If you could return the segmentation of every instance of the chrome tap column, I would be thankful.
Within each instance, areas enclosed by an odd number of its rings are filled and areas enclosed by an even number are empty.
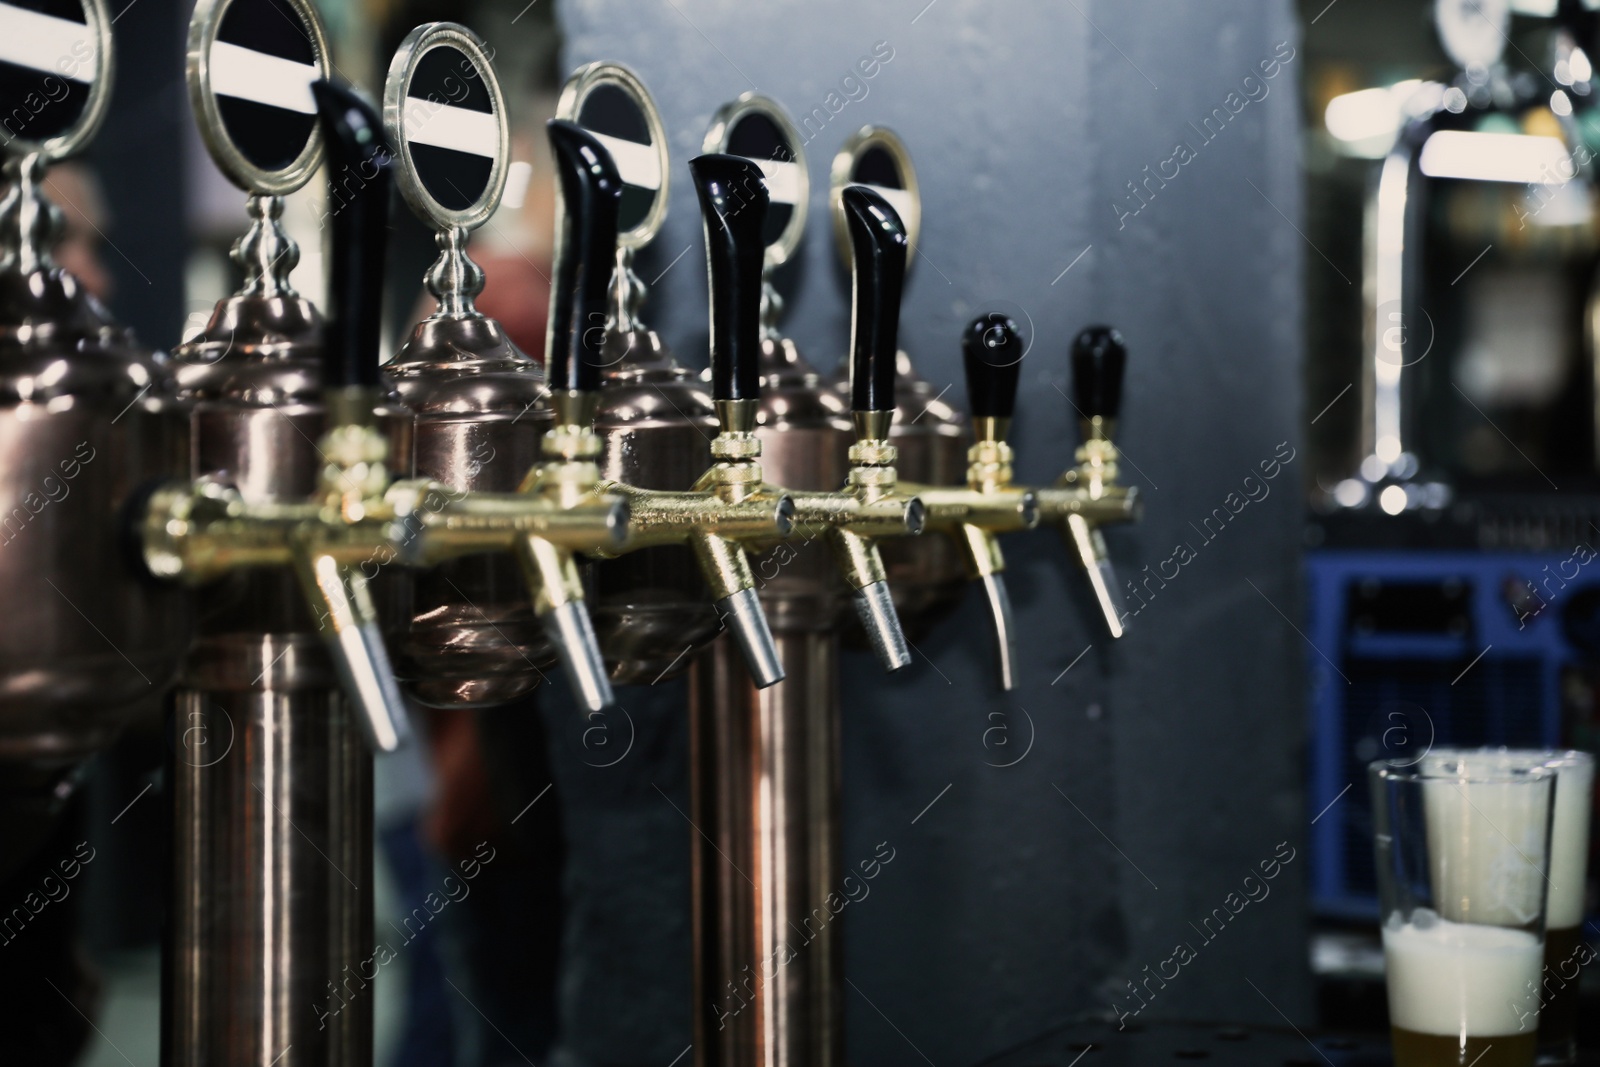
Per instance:
[[[817,530],[804,532],[751,562],[787,678],[764,691],[752,686],[735,650],[726,641],[713,644],[691,669],[691,816],[716,847],[694,837],[694,1007],[696,1063],[705,1067],[759,1062],[826,1067],[841,1062],[836,931],[824,926],[804,950],[769,974],[763,965],[832,886],[837,849],[837,626],[845,614],[845,587]],[[754,421],[765,473],[775,483],[799,490],[828,491],[845,483],[852,432],[846,402],[778,329],[782,299],[766,276],[761,279],[760,398]],[[704,142],[706,152],[730,152],[756,160],[765,171],[772,201],[768,210],[764,275],[785,263],[801,243],[810,187],[800,136],[779,104],[748,93],[719,111]]]
[[[484,289],[484,273],[465,253],[470,232],[493,215],[503,193],[509,152],[506,106],[484,42],[464,26],[436,22],[411,31],[390,62],[384,105],[386,130],[398,153],[400,189],[416,214],[436,229],[440,255],[425,279],[438,310],[417,326],[386,368],[403,402],[415,415],[416,474],[459,492],[511,493],[539,458],[539,441],[554,419],[540,366],[512,342],[498,323],[477,312],[472,300]],[[409,689],[425,704],[443,706],[506,703],[532,690],[559,657],[537,621],[528,588],[511,554],[501,552],[469,556],[414,574],[414,614],[398,646],[398,668]]]
[[[327,98],[347,124],[332,160],[330,221],[346,238],[332,262],[335,313],[330,325],[288,283],[298,250],[279,227],[283,196],[308,181],[324,155],[312,85],[332,68],[320,20],[305,0],[288,0],[296,25],[276,0],[201,0],[191,23],[188,64],[190,94],[209,150],[228,176],[250,193],[251,228],[233,252],[247,279],[241,292],[220,302],[206,330],[173,354],[179,393],[190,409],[191,476],[203,482],[153,497],[145,556],[157,575],[218,579],[200,590],[201,632],[184,664],[176,701],[172,757],[174,868],[163,1027],[163,1062],[171,1067],[282,1067],[371,1064],[372,816],[371,756],[364,732],[385,749],[399,743],[405,727],[359,559],[340,564],[311,541],[296,542],[295,566],[251,566],[250,552],[225,542],[207,548],[208,568],[167,548],[198,523],[209,500],[224,518],[241,507],[303,502],[333,485],[325,504],[337,515],[384,475],[382,439],[368,433],[327,434],[335,424],[370,417],[377,390],[376,325],[388,180],[382,160],[352,144],[348,100]],[[380,414],[390,454],[404,469],[409,463],[409,416],[391,407]],[[272,71],[272,79],[241,78],[244,69]]]
[[[82,7],[56,5],[51,17],[25,6],[0,6],[0,32],[37,50],[28,63],[9,62],[0,109],[5,114],[4,195],[0,204],[0,477],[0,602],[9,608],[0,646],[0,876],[29,859],[36,844],[49,834],[81,760],[111,741],[140,709],[152,714],[188,639],[187,596],[143,582],[120,540],[118,516],[152,479],[169,478],[182,471],[180,431],[166,404],[167,386],[159,358],[143,347],[51,255],[62,230],[62,211],[48,199],[48,166],[83,149],[104,119],[115,74],[109,13],[101,0],[86,0]]]

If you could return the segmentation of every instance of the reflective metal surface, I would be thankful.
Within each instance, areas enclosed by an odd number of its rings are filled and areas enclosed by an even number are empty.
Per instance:
[[[302,631],[205,645],[190,659],[176,705],[171,775],[176,809],[172,925],[163,1063],[177,1067],[220,1064],[283,1067],[337,1067],[371,1064],[373,977],[371,756],[348,712],[319,637]]]
[[[436,313],[419,323],[386,368],[404,404],[415,414],[415,475],[464,492],[514,492],[539,458],[539,439],[554,421],[539,365],[512,343],[498,323],[477,312],[473,301],[485,285],[484,273],[465,253],[469,230],[485,221],[501,200],[509,156],[506,105],[483,42],[463,26],[433,22],[411,31],[393,57],[385,85],[385,129],[397,149],[401,188],[409,205],[436,231],[439,256],[425,277],[428,290],[438,303]],[[497,551],[450,561],[412,575],[415,614],[397,643],[399,672],[416,699],[431,706],[510,702],[534,688],[557,662],[557,653],[535,616],[527,586],[512,554]],[[436,64],[419,75],[421,60],[442,49],[448,59],[444,69],[478,94],[465,102],[486,108],[493,120],[476,151],[437,148],[429,128],[437,115]],[[442,204],[433,190],[465,179],[452,168],[464,166],[484,182],[466,207]],[[427,144],[432,154],[422,166],[413,154],[412,144]]]
[[[967,465],[969,423],[960,410],[940,397],[940,392],[918,375],[904,351],[897,358],[895,415],[888,438],[898,450],[897,470],[904,481],[917,485],[944,486],[964,484]],[[906,636],[914,642],[923,638],[961,602],[968,578],[960,547],[946,536],[887,539],[880,546],[889,586]],[[860,647],[864,636],[854,626],[846,631],[846,641]]]
[[[838,762],[837,641],[830,632],[778,632],[779,655],[789,667],[787,679],[768,690],[753,691],[736,648],[720,641],[701,657],[691,678],[693,820],[702,833],[694,835],[695,1058],[702,1067],[746,1067],[750,1064],[832,1067],[842,1064],[842,948],[838,924],[825,902],[837,890]]]
[[[333,662],[373,667],[378,677],[350,677],[369,712],[375,742],[398,742],[393,685],[367,603],[368,587],[388,585],[387,555],[346,570],[312,552],[300,570],[281,565],[229,570],[199,590],[199,634],[185,661],[176,697],[171,756],[173,843],[172,917],[165,954],[162,1060],[169,1067],[370,1067],[372,1055],[372,755]],[[250,191],[251,228],[233,250],[246,279],[240,293],[219,302],[207,327],[172,354],[176,392],[189,417],[189,480],[214,476],[252,504],[309,501],[333,477],[374,480],[411,473],[410,413],[390,404],[375,413],[388,450],[362,425],[340,438],[324,436],[351,414],[327,405],[358,406],[372,397],[359,380],[331,383],[356,388],[325,392],[321,316],[288,282],[299,251],[281,228],[282,194],[303,185],[315,164],[318,124],[283,102],[297,98],[327,65],[321,26],[308,3],[290,5],[302,26],[288,24],[293,47],[311,46],[312,65],[276,66],[282,83],[254,87],[286,112],[278,128],[302,131],[306,143],[283,152],[276,169],[261,162],[271,124],[226,125],[210,59],[213,48],[246,46],[233,19],[288,23],[276,0],[207,0],[191,23],[189,86],[208,146],[231,179]],[[313,617],[302,582],[322,585],[332,579],[339,595],[326,599],[327,620]],[[320,497],[336,513],[370,487],[353,483],[347,501]],[[401,585],[391,611],[408,618]]]
[[[347,974],[371,952],[371,755],[291,568],[269,567],[233,572],[201,589],[199,633],[179,681],[174,725],[174,917],[164,1063],[181,1065],[220,1063],[280,1067],[371,1063],[370,990],[359,991]],[[179,398],[190,410],[192,477],[219,473],[250,501],[305,500],[316,488],[323,461],[316,444],[328,427],[320,384],[320,315],[288,286],[284,275],[253,281],[258,293],[224,299],[203,333],[173,352]],[[393,407],[380,415],[394,458],[410,463],[410,418]],[[332,984],[350,1005],[320,1018]],[[363,571],[378,575],[382,561],[374,559]]]
[[[842,959],[836,924],[816,922],[834,885],[838,829],[837,732],[838,728],[837,625],[844,616],[847,586],[829,544],[826,525],[799,522],[790,540],[752,560],[757,586],[787,677],[766,690],[755,688],[730,644],[719,642],[696,660],[691,676],[692,817],[707,835],[694,838],[694,1053],[699,1067],[727,1067],[755,1063],[834,1067],[842,1062],[841,1013]],[[796,491],[833,492],[845,485],[854,434],[846,401],[777,329],[784,302],[769,283],[764,290],[759,402],[755,417],[763,474],[770,483]],[[771,155],[793,158],[798,182],[789,227],[768,250],[768,267],[785,258],[804,223],[807,188],[801,139],[779,105],[748,93],[720,111],[703,145],[707,151],[727,151],[743,117],[760,114],[780,133]]]
[[[961,484],[965,477],[970,430],[962,411],[943,398],[949,394],[920,378],[903,350],[897,355],[894,418],[889,437],[898,450],[897,471],[904,482],[935,487]],[[864,184],[887,199],[901,219],[913,249],[920,238],[921,205],[919,184],[908,148],[892,129],[868,125],[849,138],[834,158],[830,172],[830,201],[836,245],[848,268],[851,257],[841,193],[848,184]],[[890,539],[879,547],[904,633],[913,642],[923,639],[937,623],[949,615],[962,598],[967,575],[960,548],[945,536]],[[845,631],[846,642],[857,647],[867,647],[866,635],[853,624]],[[847,388],[847,369],[842,361],[838,371],[839,388]]]
[[[497,322],[478,315],[438,315],[422,321],[386,368],[403,403],[415,413],[415,474],[463,491],[514,492],[539,457],[539,440],[553,419],[539,366],[510,342]],[[556,662],[555,654],[533,614],[530,596],[514,558],[502,552],[468,557],[414,573],[414,616],[396,644],[397,668],[412,693],[424,703],[437,706],[504,703],[530,691]]]
[[[134,712],[134,703],[158,696],[174,669],[188,637],[184,592],[154,589],[139,574],[122,541],[121,512],[149,482],[178,474],[181,429],[168,412],[162,371],[153,354],[139,346],[72,277],[41,254],[17,255],[18,241],[40,250],[52,243],[55,211],[37,198],[43,161],[32,157],[9,167],[13,184],[1,209],[11,254],[0,272],[0,496],[0,602],[27,610],[10,612],[0,634],[0,759],[60,766],[71,765],[111,740]],[[25,238],[14,227],[31,223],[39,229]]]
[[[578,122],[619,149],[629,140],[632,151],[615,151],[626,184],[603,357],[605,367],[594,429],[601,439],[600,478],[646,489],[687,490],[711,464],[710,443],[718,430],[711,395],[692,372],[678,365],[660,337],[638,317],[646,289],[632,268],[634,253],[653,239],[665,217],[669,176],[666,139],[658,110],[639,78],[619,64],[593,63],[577,71],[567,82],[557,109],[558,117]],[[613,682],[651,684],[685,670],[691,652],[717,636],[719,623],[709,590],[688,546],[668,545],[631,552],[624,557],[585,566],[590,611]]]
[[[13,609],[0,629],[0,759],[15,764],[6,774],[51,777],[110,741],[143,701],[155,699],[172,675],[187,638],[186,596],[179,590],[151,590],[122,541],[121,513],[146,484],[179,473],[182,447],[168,407],[159,356],[140,346],[50,254],[64,229],[61,211],[42,194],[48,164],[80,149],[93,137],[106,113],[115,72],[109,13],[102,0],[85,0],[79,12],[71,5],[44,13],[8,8],[4,32],[31,34],[42,19],[74,41],[72,57],[79,111],[65,106],[39,116],[37,106],[16,110],[5,141],[4,192],[0,199],[0,562],[0,601]],[[8,114],[31,89],[24,62],[6,89],[19,98],[0,100]],[[40,75],[56,69],[41,55]]]

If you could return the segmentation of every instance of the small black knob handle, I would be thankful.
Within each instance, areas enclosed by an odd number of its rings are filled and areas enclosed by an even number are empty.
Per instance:
[[[1116,418],[1120,409],[1123,379],[1127,358],[1127,348],[1120,332],[1109,326],[1091,326],[1080,332],[1074,342],[1072,352],[1073,391],[1078,413],[1084,418],[1102,417]]]
[[[707,154],[688,162],[701,206],[709,270],[710,300],[710,359],[714,400],[753,400],[759,398],[760,318],[763,261],[765,256],[764,229],[770,198],[759,166],[747,158],[724,154]]]
[[[618,221],[623,184],[611,154],[592,133],[569,121],[549,120],[547,127],[562,195],[563,212],[562,243],[556,255],[547,337],[546,376],[551,390],[596,391],[599,386],[609,304],[609,291],[618,238]]]
[[[351,88],[320,79],[311,86],[324,129],[329,180],[340,206],[332,214],[327,313],[323,351],[324,388],[378,386],[383,285],[394,157],[384,135],[382,121],[373,106]]]
[[[964,331],[962,345],[969,403],[972,416],[1009,418],[1013,415],[1024,344],[1015,324],[1004,313],[990,312],[975,318]]]
[[[850,386],[851,408],[856,411],[892,410],[898,346],[898,322],[909,241],[903,221],[883,196],[864,186],[855,185],[845,188],[841,194],[853,258],[853,302]]]

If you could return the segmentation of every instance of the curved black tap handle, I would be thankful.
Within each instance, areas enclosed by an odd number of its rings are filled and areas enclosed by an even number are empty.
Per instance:
[[[1116,418],[1120,409],[1123,379],[1127,358],[1127,348],[1120,332],[1109,326],[1091,326],[1080,332],[1072,345],[1072,364],[1074,401],[1080,417],[1087,419],[1097,417]]]
[[[350,87],[319,79],[311,86],[324,128],[328,175],[340,205],[332,215],[326,330],[323,351],[324,387],[376,387],[379,383],[379,352],[383,287],[394,155],[385,138],[382,120],[372,105]]]
[[[770,199],[760,167],[748,158],[725,154],[707,154],[688,161],[701,206],[709,270],[710,296],[710,358],[714,400],[754,400],[759,398],[760,315],[763,265],[765,256],[764,229]]]
[[[608,296],[618,240],[618,220],[623,184],[610,153],[595,136],[581,126],[562,120],[550,120],[547,125],[562,196],[562,243],[556,254],[547,336],[546,377],[552,391],[593,391],[598,389],[609,302]]]
[[[1020,367],[1025,345],[1013,321],[1001,312],[990,312],[975,318],[964,331],[962,345],[969,403],[973,417],[1009,418],[1013,415],[1020,374]]]
[[[893,410],[900,306],[909,243],[903,221],[883,196],[862,185],[845,187],[841,195],[853,256],[853,302],[850,383],[851,408],[857,412]]]

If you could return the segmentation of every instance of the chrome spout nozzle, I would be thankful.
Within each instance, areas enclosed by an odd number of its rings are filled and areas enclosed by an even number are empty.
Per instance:
[[[887,581],[875,581],[856,589],[854,599],[857,614],[875,652],[885,669],[892,672],[908,666],[911,661],[910,651],[898,618]]]
[[[386,753],[396,751],[410,739],[410,729],[405,707],[381,634],[365,577],[357,569],[341,564],[330,555],[315,553],[296,556],[296,569],[309,600],[322,608],[318,613],[318,629],[330,653],[348,699],[355,708],[365,735],[374,752]]]
[[[999,573],[982,575],[982,583],[992,614],[996,641],[997,663],[1002,690],[1009,691],[1015,689],[1015,634],[1011,604],[1005,584]]]
[[[1119,638],[1125,634],[1124,620],[1126,612],[1102,532],[1079,514],[1071,514],[1066,517],[1067,535],[1085,570],[1113,638]]]
[[[778,656],[775,641],[755,591],[745,587],[717,601],[716,606],[720,616],[731,631],[741,650],[753,682],[758,689],[764,689],[784,680],[785,672]]]
[[[614,696],[591,620],[582,601],[569,600],[554,607],[540,617],[545,633],[558,650],[563,667],[573,691],[586,711],[600,711],[614,703]]]

